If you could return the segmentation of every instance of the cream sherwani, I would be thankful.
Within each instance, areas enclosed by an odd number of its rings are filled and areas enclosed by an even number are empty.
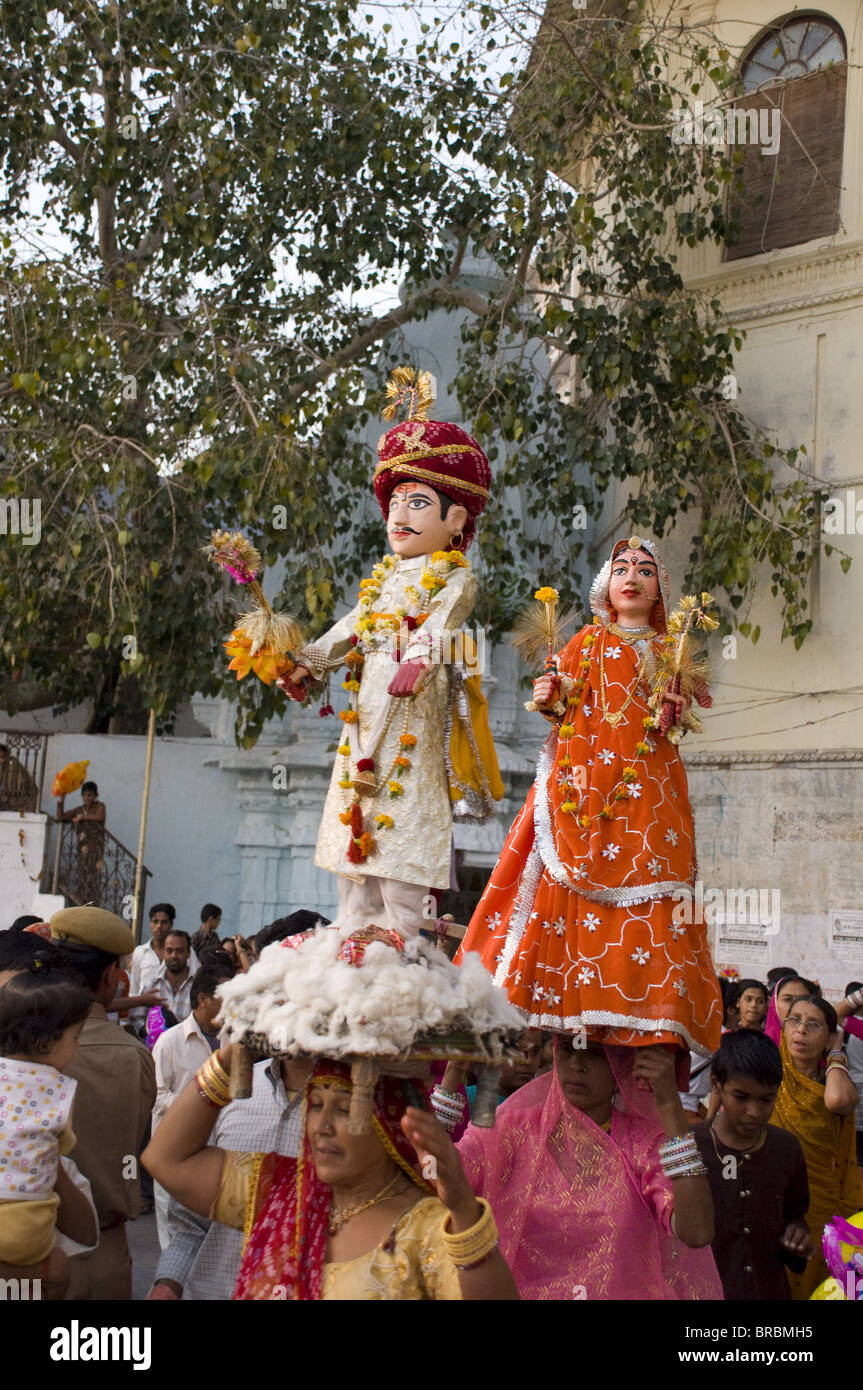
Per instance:
[[[351,831],[340,819],[353,800],[354,791],[339,786],[347,760],[341,754],[336,757],[317,842],[315,864],[343,876],[341,900],[359,926],[361,916],[380,925],[398,925],[401,931],[429,889],[448,889],[451,875],[452,814],[447,767],[452,641],[473,608],[478,583],[468,569],[454,569],[434,599],[419,584],[431,556],[401,559],[384,579],[374,611],[391,614],[403,607],[410,616],[427,611],[427,620],[410,635],[401,659],[431,659],[433,665],[419,694],[412,699],[388,695],[387,688],[397,671],[391,632],[364,635],[361,646],[365,658],[357,700],[358,724],[343,726],[351,746],[350,773],[354,775],[358,758],[374,757],[377,793],[361,797],[365,828],[374,835],[377,848],[361,865],[350,864],[346,856]],[[358,605],[298,657],[317,679],[341,663],[351,650],[351,639],[360,610]],[[404,751],[413,764],[402,776],[403,795],[391,799],[388,787],[394,759]],[[416,746],[403,750],[398,740],[406,729],[417,738]],[[382,813],[393,817],[393,828],[376,828],[375,817]],[[389,891],[374,879],[394,881]],[[365,887],[359,895],[346,879]],[[381,897],[389,922],[381,922]]]

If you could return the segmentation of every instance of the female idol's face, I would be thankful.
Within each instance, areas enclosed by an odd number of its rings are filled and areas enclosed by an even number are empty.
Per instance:
[[[609,601],[617,616],[617,621],[630,626],[643,626],[649,622],[659,595],[659,582],[656,562],[645,551],[626,549],[616,556],[612,565],[609,586]]]
[[[794,1004],[790,1010],[784,1024],[787,1044],[793,1058],[797,1063],[810,1064],[818,1060],[826,1048],[830,1034],[823,1012],[814,1003],[801,1001]]]

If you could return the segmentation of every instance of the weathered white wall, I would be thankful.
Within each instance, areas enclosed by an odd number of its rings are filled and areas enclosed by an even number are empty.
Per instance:
[[[779,893],[777,930],[767,935],[762,967],[754,968],[732,952],[714,950],[717,967],[736,966],[741,974],[764,978],[768,968],[789,963],[805,976],[818,979],[828,997],[839,997],[849,979],[863,977],[863,954],[854,960],[831,948],[831,911],[863,911],[863,819],[860,814],[860,786],[863,752],[716,753],[699,750],[695,740],[683,748],[695,818],[700,877],[706,889],[759,890],[771,905]]]
[[[193,932],[198,928],[200,908],[205,901],[217,901],[224,909],[223,930],[234,925],[237,915],[239,871],[234,852],[236,814],[231,783],[219,768],[221,748],[211,739],[159,739],[155,741],[145,862],[154,874],[148,885],[145,904],[168,900],[178,908],[177,924]],[[135,855],[137,847],[147,739],[133,736],[108,736],[62,733],[52,736],[47,751],[44,810],[55,812],[49,792],[54,775],[68,762],[89,758],[88,779],[95,780],[107,809],[107,829]],[[66,797],[67,810],[79,803],[78,792]]]
[[[34,895],[38,892],[40,871],[43,859],[46,821],[44,816],[36,813],[0,812],[0,930],[6,929],[17,916],[31,913]]]

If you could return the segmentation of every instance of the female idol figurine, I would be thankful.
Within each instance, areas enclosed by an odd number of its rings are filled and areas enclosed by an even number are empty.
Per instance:
[[[722,1018],[720,998],[703,921],[693,920],[691,895],[696,876],[695,837],[685,772],[676,744],[690,719],[687,698],[666,688],[663,711],[648,702],[664,646],[669,607],[669,579],[654,542],[635,536],[617,542],[592,586],[590,600],[595,621],[572,638],[557,659],[557,672],[534,682],[534,704],[555,724],[540,755],[535,783],[515,821],[464,940],[462,951],[476,951],[532,1027],[570,1032],[586,1031],[593,1041],[632,1046],[663,1042],[709,1055],[719,1045]],[[698,703],[710,703],[705,688],[696,686]]]

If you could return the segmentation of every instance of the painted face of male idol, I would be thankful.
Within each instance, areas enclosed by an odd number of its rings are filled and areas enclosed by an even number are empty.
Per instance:
[[[408,481],[397,486],[391,495],[387,520],[387,532],[389,543],[394,553],[400,558],[408,559],[451,548],[453,537],[466,525],[467,513],[464,507],[451,503],[445,518],[441,518],[441,502],[435,491],[429,485]]]

